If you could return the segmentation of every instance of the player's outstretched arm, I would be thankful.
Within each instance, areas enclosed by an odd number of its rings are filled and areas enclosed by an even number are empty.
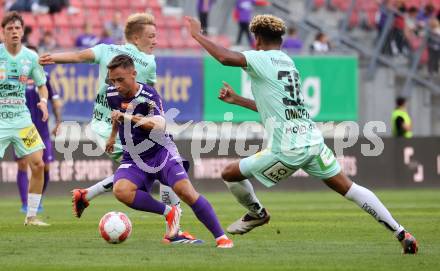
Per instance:
[[[85,50],[74,52],[69,52],[50,54],[43,54],[39,59],[39,64],[42,65],[46,65],[60,63],[58,64],[71,63],[78,63],[91,62],[95,60],[95,56],[92,50],[91,49],[87,49]]]
[[[258,112],[258,110],[256,106],[255,101],[243,97],[238,95],[227,82],[223,81],[224,86],[220,89],[219,96],[218,98],[223,101],[227,103],[234,104],[247,108],[256,112]]]
[[[210,40],[205,36],[201,34],[201,29],[200,22],[196,19],[189,16],[185,16],[185,23],[188,30],[191,34],[194,39],[203,47],[215,58],[222,64],[227,66],[231,66],[246,67],[247,65],[246,58],[242,53],[233,51],[225,48],[216,44]]]

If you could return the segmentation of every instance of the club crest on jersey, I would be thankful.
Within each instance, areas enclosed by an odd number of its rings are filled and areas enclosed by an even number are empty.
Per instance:
[[[30,67],[28,65],[24,65],[21,70],[22,70],[22,74],[28,74],[30,70]]]
[[[19,77],[19,81],[24,84],[25,83],[28,81],[28,77],[25,75],[20,75]]]
[[[128,102],[122,102],[121,104],[121,108],[125,110],[132,110],[133,108],[133,104],[132,104]]]
[[[0,80],[5,80],[6,78],[6,62],[2,61],[0,63]]]

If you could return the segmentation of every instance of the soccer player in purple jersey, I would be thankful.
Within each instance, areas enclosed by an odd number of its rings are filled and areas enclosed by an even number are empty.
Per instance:
[[[153,87],[136,82],[136,72],[132,58],[126,55],[117,55],[108,65],[108,79],[111,84],[107,91],[107,100],[109,107],[113,110],[111,114],[112,124],[112,132],[106,144],[106,151],[111,152],[116,141],[116,137],[118,132],[124,150],[121,164],[117,170],[114,177],[113,193],[118,200],[130,207],[137,210],[164,215],[168,224],[167,237],[172,240],[179,237],[178,233],[179,229],[180,211],[179,207],[167,205],[154,199],[150,194],[152,184],[156,178],[163,184],[169,186],[186,203],[190,206],[197,217],[213,235],[219,248],[233,248],[233,243],[225,234],[210,203],[194,189],[187,175],[188,162],[182,160],[176,146],[166,131],[166,125],[160,97]],[[182,239],[187,243],[187,239]]]
[[[30,112],[32,120],[46,147],[43,151],[43,160],[45,164],[44,169],[44,181],[42,195],[45,192],[49,181],[49,171],[50,163],[54,160],[48,122],[42,122],[42,113],[36,105],[41,101],[36,87],[33,80],[28,80],[25,96],[26,96],[26,105]],[[16,159],[18,165],[17,178],[17,184],[22,204],[21,212],[26,213],[27,211],[27,197],[29,181],[27,173],[29,165],[25,159]],[[62,104],[59,98],[60,98],[58,94],[50,85],[49,78],[46,73],[46,86],[48,90],[48,99],[51,103],[56,122],[55,128],[52,130],[52,134],[56,135],[61,122],[61,112]],[[28,46],[28,48],[38,53],[37,47]],[[42,212],[42,205],[40,200],[40,205],[37,212]]]

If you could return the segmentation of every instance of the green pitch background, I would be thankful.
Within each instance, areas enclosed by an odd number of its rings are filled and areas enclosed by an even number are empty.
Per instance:
[[[381,191],[377,193],[398,220],[418,238],[420,245],[419,255],[401,255],[401,247],[391,234],[354,204],[331,192],[293,192],[289,193],[271,192],[258,193],[261,200],[272,214],[271,223],[242,236],[233,236],[236,246],[232,249],[217,249],[212,237],[197,220],[189,208],[185,205],[182,227],[207,242],[202,245],[165,245],[160,242],[164,230],[162,217],[131,210],[119,203],[109,195],[94,200],[80,220],[71,216],[70,197],[48,197],[44,202],[45,211],[42,216],[53,226],[46,228],[23,227],[24,214],[19,213],[18,195],[0,199],[0,270],[212,270],[376,270],[425,270],[439,270],[440,256],[440,190],[419,190],[414,191]],[[133,234],[124,244],[111,245],[102,240],[97,231],[98,221],[104,213],[111,210],[127,212],[133,223]],[[242,215],[243,210],[228,193],[205,194],[215,208],[224,227]]]

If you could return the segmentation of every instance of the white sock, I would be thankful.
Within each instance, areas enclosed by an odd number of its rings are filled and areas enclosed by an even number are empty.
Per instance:
[[[172,207],[168,205],[166,205],[166,207],[164,211],[163,216],[164,214],[165,218],[172,209]]]
[[[95,197],[104,193],[112,191],[113,185],[113,181],[114,175],[111,175],[103,180],[88,188],[87,189],[86,199],[90,201],[91,200]]]
[[[215,239],[217,241],[221,239],[229,239],[225,234],[221,236],[220,236]]]
[[[26,217],[32,217],[36,216],[39,204],[40,204],[41,199],[42,195],[40,194],[28,193],[28,200],[27,213]]]
[[[238,182],[228,182],[224,181],[224,182],[230,191],[235,197],[240,204],[250,211],[250,213],[257,217],[259,217],[262,212],[263,207],[256,196],[252,185],[248,179]]]
[[[160,198],[163,203],[169,205],[179,205],[180,203],[180,199],[172,189],[171,187],[164,185],[160,183]]]
[[[392,216],[388,210],[376,196],[373,192],[363,187],[353,183],[349,190],[346,194],[345,197],[350,200],[355,202],[358,206],[375,218],[379,222],[396,235],[402,230],[404,229]]]

